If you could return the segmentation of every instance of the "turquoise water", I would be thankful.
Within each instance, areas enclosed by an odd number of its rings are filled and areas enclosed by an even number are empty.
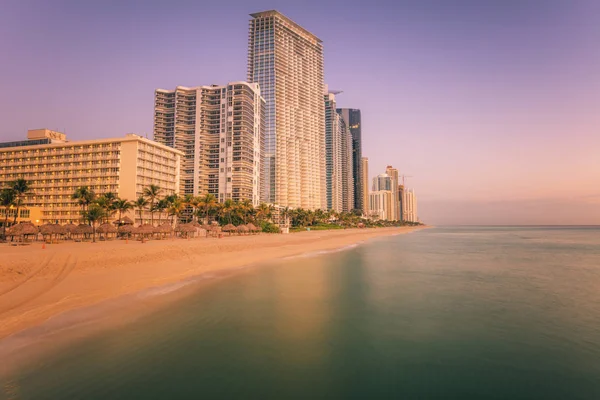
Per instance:
[[[288,260],[250,270],[202,287],[161,309],[129,324],[72,342],[66,349],[25,366],[4,383],[4,397],[24,399],[371,399],[600,399],[600,228],[472,228],[433,228],[406,235],[379,239],[343,252]]]

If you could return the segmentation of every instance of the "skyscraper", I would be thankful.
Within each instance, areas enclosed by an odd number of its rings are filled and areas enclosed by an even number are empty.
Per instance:
[[[361,184],[360,184],[362,192],[363,201],[363,205],[362,212],[363,210],[363,215],[368,216],[369,214],[369,193],[368,162],[368,157],[362,157],[361,160]]]
[[[361,113],[359,109],[353,109],[343,108],[338,110],[349,129],[352,137],[352,158],[353,178],[354,184],[353,191],[354,201],[353,208],[361,210],[368,208],[367,200],[368,192],[364,192],[361,182],[362,176],[361,170],[362,166],[361,162],[362,156],[361,121]]]
[[[227,199],[240,200],[251,200],[254,205],[259,205],[261,194],[261,156],[263,141],[264,100],[257,84],[251,84],[244,82],[232,82],[224,86],[213,85],[190,88],[180,86],[173,90],[157,89],[155,93],[154,137],[156,141],[184,152],[181,168],[181,184],[180,194],[202,195],[213,194],[221,203]]]
[[[248,81],[258,83],[266,103],[265,145],[263,179],[266,189],[264,200],[278,205],[314,209],[327,207],[325,178],[326,174],[325,149],[325,119],[323,103],[324,74],[323,69],[323,47],[320,39],[279,12],[272,10],[252,14],[249,28]]]
[[[400,205],[397,188],[399,183],[399,174],[397,169],[392,167],[389,164],[386,168],[386,173],[391,179],[392,201],[392,207],[391,214],[392,220],[401,220],[400,211]]]
[[[404,200],[403,202],[405,206],[404,211],[405,215],[403,220],[410,222],[418,222],[417,205],[417,201],[414,189],[408,189],[404,191]]]
[[[342,168],[341,167],[342,177],[342,211],[349,212],[354,209],[355,199],[354,193],[355,185],[354,186],[355,181],[353,171],[353,161],[352,138],[350,131],[345,122],[338,114],[341,142]]]
[[[335,94],[327,91],[327,86],[325,92],[325,131],[326,153],[326,190],[327,208],[338,212],[342,212],[342,205],[343,201],[342,196],[343,187],[342,180],[342,132],[341,117],[337,114],[336,109]]]

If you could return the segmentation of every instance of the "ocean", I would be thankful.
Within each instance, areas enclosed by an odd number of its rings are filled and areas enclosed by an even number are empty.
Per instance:
[[[475,399],[600,399],[600,227],[441,227],[377,239],[343,251],[299,257],[247,269],[211,283],[197,283],[186,288],[185,294],[140,317],[69,339],[64,345],[26,363],[1,380],[0,399]]]

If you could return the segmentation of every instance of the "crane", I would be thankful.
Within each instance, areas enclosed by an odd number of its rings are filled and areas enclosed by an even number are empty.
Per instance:
[[[405,186],[405,178],[411,178],[414,176],[408,175],[400,175],[398,176],[402,178],[402,185]]]

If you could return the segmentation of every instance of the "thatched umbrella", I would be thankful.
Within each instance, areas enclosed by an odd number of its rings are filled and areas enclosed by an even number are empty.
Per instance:
[[[96,230],[98,233],[103,234],[108,238],[110,234],[115,234],[115,236],[117,232],[117,228],[108,223],[104,223],[99,226]]]
[[[186,237],[189,237],[190,232],[191,233],[195,233],[196,231],[196,227],[191,224],[182,224],[178,226],[176,230],[181,234]]]
[[[254,224],[250,223],[249,223],[246,225],[250,232],[258,232],[259,230]]]
[[[157,232],[161,234],[161,235],[170,234],[171,234],[173,229],[172,228],[171,224],[168,222],[164,222],[164,223],[160,225],[156,228]]]
[[[245,225],[241,225],[237,227],[237,230],[240,235],[249,232],[249,228]]]
[[[119,220],[114,221],[113,224],[118,225],[133,225],[134,223],[134,221],[130,218],[127,215]]]
[[[39,229],[40,233],[45,237],[45,236],[49,236],[50,237],[50,241],[52,241],[53,236],[59,237],[57,236],[62,235],[68,234],[67,233],[67,229],[62,226],[58,224],[44,224],[46,225],[42,225]]]
[[[132,231],[132,233],[140,235],[143,238],[149,235],[151,235],[157,232],[156,228],[152,225],[148,224],[144,224],[139,226]]]
[[[11,237],[19,236],[24,238],[31,235],[38,235],[38,228],[30,222],[22,222],[15,225],[7,232],[7,236],[13,236]]]
[[[73,233],[74,233],[76,228],[77,228],[77,225],[71,223],[63,226],[63,227],[70,238]]]
[[[79,224],[75,229],[73,233],[73,234],[80,235],[83,237],[93,234],[93,229],[90,225],[84,224]]]
[[[123,225],[118,227],[118,232],[127,236],[128,238],[134,230],[138,228],[134,228],[133,225]]]
[[[221,229],[225,232],[228,232],[231,236],[231,232],[233,232],[237,231],[237,228],[232,224],[227,224]]]

